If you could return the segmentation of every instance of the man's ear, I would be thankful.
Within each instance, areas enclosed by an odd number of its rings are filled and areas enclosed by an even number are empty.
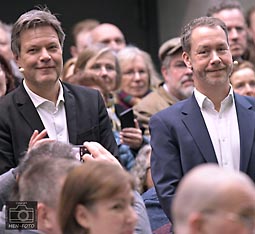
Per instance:
[[[18,66],[19,66],[19,56],[15,54],[14,55],[14,59]]]
[[[90,224],[91,226],[90,219],[90,215],[88,209],[83,205],[79,204],[76,206],[75,213],[75,217],[77,221],[83,228],[90,229]]]
[[[165,80],[165,77],[167,77],[167,72],[168,72],[165,66],[162,66],[161,69],[161,73]]]
[[[46,205],[42,203],[38,203],[37,207],[38,225],[38,229],[44,231],[42,232],[48,233],[45,231],[50,230],[52,230],[54,223],[52,222],[54,219],[53,215],[54,215],[51,209],[53,208],[50,208]]]
[[[190,232],[190,234],[201,234],[205,233],[205,228],[204,230],[206,223],[205,225],[205,221],[206,221],[201,213],[195,212],[196,213],[192,213],[188,219],[188,224]]]
[[[192,70],[192,65],[189,54],[187,52],[183,52],[182,57],[184,61],[184,62],[188,68]]]

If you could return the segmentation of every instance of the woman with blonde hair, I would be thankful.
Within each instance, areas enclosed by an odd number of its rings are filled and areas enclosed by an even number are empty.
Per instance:
[[[160,77],[156,70],[150,55],[145,51],[142,50],[137,47],[131,45],[126,47],[121,50],[117,54],[120,66],[121,72],[121,85],[120,90],[118,93],[118,102],[126,109],[133,107],[136,104],[144,97],[149,93],[150,93],[153,88],[155,88],[160,81]]]

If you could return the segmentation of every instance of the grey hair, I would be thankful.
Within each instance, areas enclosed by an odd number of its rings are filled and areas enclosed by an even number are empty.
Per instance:
[[[132,45],[129,45],[124,48],[120,50],[117,54],[118,59],[119,61],[120,67],[123,62],[127,60],[132,60],[138,55],[140,55],[143,59],[145,62],[149,76],[149,82],[151,87],[156,87],[160,80],[161,80],[160,76],[157,72],[155,68],[154,64],[150,55],[150,54],[143,50],[137,47]]]

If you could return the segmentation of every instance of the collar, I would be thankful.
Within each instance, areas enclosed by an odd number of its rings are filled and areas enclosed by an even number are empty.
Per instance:
[[[40,106],[42,104],[46,102],[50,102],[49,100],[42,97],[36,94],[30,89],[29,88],[26,83],[25,79],[24,78],[23,83],[24,87],[26,91],[31,99],[33,103],[36,108]],[[57,107],[62,100],[64,103],[64,96],[63,89],[62,85],[60,81],[58,81],[60,84],[60,88],[58,98],[56,104]]]
[[[195,88],[194,89],[194,94],[200,108],[201,109],[202,109],[209,106],[213,106],[214,109],[214,107],[212,101],[206,96],[200,92]],[[220,103],[224,106],[229,105],[232,103],[234,103],[234,95],[232,85],[230,85],[230,89],[228,94],[224,100]]]

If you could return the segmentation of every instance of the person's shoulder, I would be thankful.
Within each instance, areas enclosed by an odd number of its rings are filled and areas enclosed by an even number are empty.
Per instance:
[[[162,86],[158,86],[157,88],[148,94],[140,100],[140,102],[133,107],[138,109],[142,107],[143,109],[144,107],[145,106],[153,106],[155,102],[156,102],[159,100],[157,99],[161,97],[161,94],[160,89],[162,89]]]
[[[186,104],[190,102],[191,98],[191,97],[184,100],[179,101],[172,105],[160,111],[153,115],[156,116],[165,116],[165,117],[173,115],[174,116],[175,116],[179,113],[181,113],[183,108]]]
[[[66,82],[62,82],[62,84],[64,88],[64,93],[65,91],[70,92],[74,95],[77,96],[75,95],[80,95],[84,96],[89,95],[98,95],[99,91],[95,89],[92,88],[79,85],[71,84]]]
[[[237,104],[248,105],[248,109],[251,105],[253,107],[251,108],[255,110],[255,97],[250,96],[246,96],[240,95],[236,93],[235,94],[235,99]]]

